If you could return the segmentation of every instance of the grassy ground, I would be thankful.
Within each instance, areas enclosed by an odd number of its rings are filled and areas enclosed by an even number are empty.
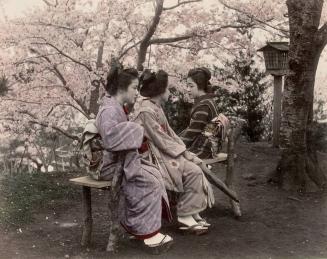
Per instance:
[[[44,190],[50,198],[45,203],[36,196],[33,204],[40,204],[27,211],[33,221],[27,220],[9,227],[2,227],[3,233],[0,237],[0,258],[109,258],[165,258],[246,258],[250,259],[261,258],[327,258],[327,193],[310,193],[299,195],[281,190],[274,186],[267,183],[268,176],[275,168],[279,158],[279,151],[264,143],[240,143],[237,148],[238,154],[235,171],[236,177],[235,181],[236,189],[241,199],[241,204],[243,215],[239,220],[235,219],[230,211],[228,199],[219,191],[215,190],[216,206],[203,214],[212,225],[209,234],[201,237],[189,236],[182,236],[176,229],[176,225],[164,225],[163,232],[171,234],[175,241],[175,245],[167,254],[158,256],[150,256],[140,249],[131,246],[127,240],[122,240],[118,254],[109,255],[105,251],[108,232],[106,198],[106,193],[102,191],[93,191],[93,207],[94,225],[92,246],[87,250],[80,248],[80,243],[82,224],[82,211],[79,188],[67,185],[68,179],[73,175],[64,175],[47,178],[42,188],[36,187],[21,196],[16,196],[15,201]],[[225,169],[223,163],[215,167],[215,171],[219,176],[223,177]],[[320,153],[320,157],[325,171],[327,168],[327,154]],[[8,203],[4,196],[0,196],[1,204]],[[22,187],[27,184],[26,180],[22,180]],[[53,193],[46,188],[56,189]],[[21,199],[20,204],[24,205],[25,201]],[[54,203],[48,202],[54,199]]]
[[[41,173],[35,172],[31,173],[23,172],[19,172],[14,174],[7,174],[2,178],[0,191],[2,199],[1,198],[0,217],[0,225],[7,227],[12,228],[31,223],[34,221],[33,215],[39,211],[55,208],[65,200],[73,198],[77,196],[76,191],[67,181],[67,173]]]

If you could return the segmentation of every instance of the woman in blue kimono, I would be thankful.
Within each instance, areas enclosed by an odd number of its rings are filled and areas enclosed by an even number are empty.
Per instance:
[[[161,175],[154,165],[141,159],[138,150],[142,143],[144,130],[141,126],[133,122],[128,121],[127,112],[124,108],[126,104],[134,104],[138,93],[137,88],[139,83],[137,70],[131,69],[124,69],[114,66],[108,74],[106,89],[107,93],[104,97],[96,119],[96,125],[101,136],[105,148],[101,173],[107,180],[112,179],[117,169],[121,168],[122,177],[121,192],[123,199],[123,205],[121,223],[125,230],[137,238],[143,240],[146,247],[167,250],[172,243],[172,238],[168,235],[164,235],[160,233],[162,215],[167,215],[170,219],[170,213],[166,191]]]

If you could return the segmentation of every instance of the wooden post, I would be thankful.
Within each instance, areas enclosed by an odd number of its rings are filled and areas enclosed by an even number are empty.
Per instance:
[[[116,169],[112,182],[111,189],[109,192],[108,206],[109,210],[109,225],[110,223],[109,236],[106,251],[109,252],[116,252],[118,249],[118,242],[122,234],[119,221],[119,212],[120,188],[122,180],[122,163],[121,165],[116,167]]]
[[[274,75],[274,99],[273,118],[273,147],[279,147],[280,141],[280,129],[281,119],[282,105],[281,107],[282,99],[282,82],[283,76],[279,75]]]
[[[234,129],[232,126],[227,135],[228,140],[227,153],[228,154],[227,159],[227,169],[225,182],[228,187],[232,190],[233,190],[234,167],[234,148],[235,140],[234,133]],[[242,214],[239,202],[235,202],[234,200],[230,199],[230,203],[235,216],[237,217],[241,217],[243,215]],[[236,193],[234,191],[235,195],[236,197]]]
[[[81,245],[85,247],[89,246],[91,242],[92,226],[93,222],[92,215],[91,194],[91,188],[86,186],[83,186],[83,204],[84,222],[83,231]]]

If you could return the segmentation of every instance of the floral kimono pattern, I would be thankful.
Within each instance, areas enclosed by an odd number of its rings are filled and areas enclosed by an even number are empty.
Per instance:
[[[212,193],[211,187],[199,166],[185,158],[184,155],[186,148],[183,142],[170,127],[161,106],[149,99],[145,99],[140,102],[139,108],[135,111],[133,120],[139,124],[144,128],[144,141],[140,151],[144,158],[157,165],[163,178],[167,190],[180,193],[180,197],[177,204],[177,212],[178,216],[186,216],[201,212],[208,207],[208,193]]]

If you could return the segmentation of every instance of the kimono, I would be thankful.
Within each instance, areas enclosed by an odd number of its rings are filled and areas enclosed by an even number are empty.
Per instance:
[[[167,195],[161,174],[155,166],[147,161],[142,161],[141,157],[137,149],[141,146],[143,138],[143,128],[133,122],[128,121],[127,116],[122,106],[113,98],[109,96],[105,96],[96,119],[96,125],[102,138],[103,144],[105,149],[103,157],[103,162],[101,171],[102,179],[111,180],[117,168],[121,168],[122,177],[121,190],[121,196],[123,208],[120,212],[122,226],[130,233],[140,238],[148,238],[159,232],[161,226],[162,212],[166,215],[170,216],[169,205]]]
[[[212,144],[210,140],[203,133],[206,126],[214,117],[219,116],[215,105],[212,99],[213,99],[214,95],[212,94],[207,94],[196,99],[191,111],[191,119],[188,127],[179,134],[180,138],[182,139],[186,146],[188,150],[196,154],[199,158],[204,159],[208,159],[212,158]],[[221,149],[221,146],[218,148]]]
[[[176,135],[169,125],[166,117],[160,105],[149,99],[143,99],[136,110],[133,116],[133,120],[141,125],[144,129],[144,140],[140,151],[145,159],[157,165],[163,178],[167,190],[180,193],[177,205],[177,216],[187,216],[196,214],[204,210],[213,203],[212,190],[210,185],[199,166],[185,158],[184,153],[186,149],[185,145],[181,139]]]

